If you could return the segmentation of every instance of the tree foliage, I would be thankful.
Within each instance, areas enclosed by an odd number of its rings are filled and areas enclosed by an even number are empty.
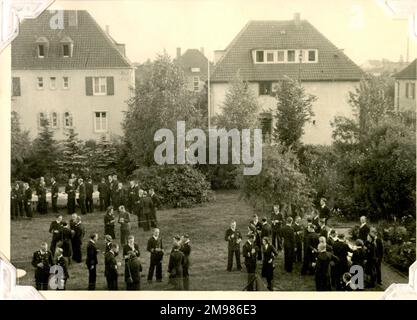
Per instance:
[[[78,176],[83,176],[88,175],[88,171],[87,160],[91,156],[87,151],[85,147],[83,142],[78,137],[78,135],[73,128],[67,130],[66,135],[66,139],[62,143],[62,148],[61,155],[57,163],[59,167],[60,172],[68,176],[72,173],[76,174]]]
[[[29,131],[23,131],[21,128],[19,115],[14,110],[11,114],[11,175],[12,179],[22,179],[26,173],[25,162],[30,155],[31,147],[31,142],[29,138]]]

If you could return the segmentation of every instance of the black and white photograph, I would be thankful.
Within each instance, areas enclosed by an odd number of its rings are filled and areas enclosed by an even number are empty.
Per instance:
[[[417,1],[338,0],[294,1],[147,0],[75,1],[55,0],[35,16],[21,19],[16,35],[10,44],[11,83],[8,89],[11,108],[1,110],[10,119],[10,181],[3,180],[9,192],[10,210],[2,213],[10,223],[10,261],[18,271],[18,284],[44,291],[184,291],[345,292],[383,292],[394,284],[408,284],[410,267],[416,260],[416,148],[417,30],[407,12],[417,13]]]

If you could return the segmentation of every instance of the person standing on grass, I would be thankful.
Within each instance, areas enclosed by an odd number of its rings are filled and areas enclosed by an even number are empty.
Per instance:
[[[101,180],[101,181],[98,186],[99,198],[99,203],[100,211],[103,212],[104,210],[110,206],[110,204],[108,200],[108,186],[105,181],[105,180],[104,176]]]
[[[267,217],[263,217],[262,220],[261,238],[266,237],[270,238],[272,234],[271,224],[270,226],[269,222],[268,224]]]
[[[84,237],[85,233],[85,230],[81,220],[81,217],[77,216],[75,220],[75,223],[72,229],[72,237],[71,241],[73,252],[72,259],[77,263],[81,263],[82,261],[82,253],[81,249],[82,245],[82,241]]]
[[[143,195],[144,191],[142,189],[138,189],[138,195],[135,202],[135,207],[134,212],[138,219],[138,228],[144,228],[143,206]]]
[[[42,180],[39,185],[37,192],[38,198],[38,212],[43,215],[46,214],[47,214],[48,208],[47,210],[48,204],[47,206],[46,192],[47,190],[46,189],[45,182]]]
[[[278,204],[273,206],[273,211],[271,215],[272,231],[272,245],[280,251],[282,250],[281,239],[281,235],[280,233],[284,218],[282,213],[280,211],[280,207]]]
[[[112,192],[113,192],[112,188],[113,186],[113,182],[112,175],[109,175],[106,182],[107,185],[108,195],[107,201],[109,205],[113,205],[112,196]]]
[[[183,275],[183,289],[185,290],[189,290],[189,274],[190,260],[191,248],[190,243],[190,239],[188,234],[184,234],[181,239],[180,247],[180,251],[183,252],[184,256]]]
[[[52,177],[51,180],[51,197],[52,209],[53,213],[58,213],[58,208],[57,204],[59,192],[59,188],[54,177]]]
[[[250,222],[248,227],[248,231],[254,233],[256,238],[255,239],[255,243],[260,249],[262,244],[261,241],[261,236],[260,236],[262,228],[262,224],[259,221],[259,219],[257,215],[255,214]],[[258,253],[258,260],[261,261],[262,259],[262,250],[259,250]]]
[[[16,184],[12,187],[11,194],[11,210],[12,214],[11,215],[12,219],[18,219],[20,214],[20,210],[19,201],[20,196],[19,194],[21,193],[19,189],[19,185],[18,183],[14,183]]]
[[[57,290],[65,290],[67,281],[69,278],[68,267],[68,263],[66,258],[64,257],[62,248],[57,248],[56,250],[55,265],[56,265],[62,268],[63,275],[63,279],[57,279],[62,283],[58,283]]]
[[[275,267],[274,264],[274,259],[278,254],[278,253],[274,246],[271,245],[268,238],[264,238],[262,239],[263,247],[263,256],[262,273],[262,277],[266,278],[267,282],[267,287],[269,291],[273,291],[273,272]]]
[[[63,250],[63,255],[67,261],[68,265],[72,264],[71,263],[72,251],[72,232],[71,232],[69,224],[67,222],[63,222],[62,226],[61,235],[61,240],[62,244],[61,247]]]
[[[164,252],[163,246],[162,244],[162,240],[160,236],[160,231],[158,228],[154,228],[153,235],[149,239],[147,245],[147,251],[150,252],[150,265],[148,275],[148,279],[147,277],[148,282],[152,282],[153,276],[156,268],[156,281],[161,283],[162,279],[162,263]]]
[[[159,209],[160,205],[160,201],[158,196],[155,193],[154,189],[152,188],[150,189],[149,190],[149,196],[152,202],[151,211],[151,227],[157,227],[158,224],[157,219],[157,209]]]
[[[128,183],[130,184],[128,189],[127,192],[127,201],[126,205],[129,212],[133,212],[135,202],[138,195],[138,190],[135,181],[132,180]]]
[[[237,270],[240,271],[242,270],[240,259],[240,243],[242,239],[242,235],[241,235],[240,231],[237,230],[236,225],[236,221],[233,220],[230,225],[230,227],[226,230],[225,235],[225,239],[228,243],[228,254],[227,271],[230,272],[232,271],[233,261],[233,256],[235,256],[236,260]]]
[[[339,259],[333,254],[327,251],[325,242],[318,245],[318,253],[316,261],[312,264],[315,268],[315,275],[316,291],[331,291],[331,287],[330,268],[332,261],[337,263]]]
[[[303,252],[302,254],[303,248],[302,250],[303,236],[303,229],[301,225],[301,218],[300,216],[296,216],[293,226],[295,237],[295,257],[294,261],[297,262],[302,262],[302,258]]]
[[[62,230],[63,226],[62,219],[62,215],[57,214],[59,215],[56,216],[56,220],[52,221],[50,225],[49,231],[52,235],[52,237],[50,249],[53,254],[55,253],[56,246],[59,241],[61,241],[62,235]]]
[[[80,210],[82,215],[85,215],[87,211],[86,210],[86,187],[84,183],[83,179],[80,178],[79,181],[78,189],[79,195],[79,202]]]
[[[88,290],[95,290],[96,284],[96,267],[98,263],[97,253],[98,253],[97,247],[98,235],[97,233],[92,233],[90,237],[87,247],[86,263],[88,270],[89,274],[88,283]]]
[[[72,214],[76,212],[75,208],[76,200],[75,202],[76,196],[76,188],[74,185],[74,181],[73,179],[69,179],[68,184],[65,188],[65,192],[67,195],[67,206],[68,214]]]
[[[138,245],[135,242],[134,236],[130,235],[128,238],[128,242],[123,248],[123,255],[125,262],[125,271],[124,273],[126,286],[126,290],[132,291],[133,290],[140,290],[140,260],[139,262],[140,253]]]
[[[375,287],[375,283],[382,285],[381,269],[381,265],[383,256],[383,245],[382,240],[378,237],[376,228],[372,227],[368,235],[368,240],[365,245],[367,249],[365,269],[365,272],[368,276],[369,279],[367,287],[371,288]]]
[[[114,210],[112,206],[109,206],[104,217],[104,233],[105,235],[109,235],[113,238],[111,239],[116,239],[115,232],[115,221]]]
[[[120,241],[121,245],[123,245],[127,244],[127,241],[130,234],[130,216],[129,212],[126,211],[124,206],[122,205],[120,206],[119,207],[119,215],[118,222],[120,225]]]
[[[175,244],[172,251],[170,255],[168,266],[168,272],[170,275],[170,279],[171,279],[175,289],[179,291],[183,289],[183,267],[185,262],[185,258],[184,253],[180,250],[180,246],[179,244]]]
[[[352,251],[349,246],[346,242],[344,234],[339,234],[337,240],[333,245],[333,253],[338,259],[337,263],[335,263],[336,288],[339,292],[342,290],[342,278],[343,274],[349,271],[348,260],[348,253]]]
[[[358,238],[362,240],[365,244],[366,241],[368,241],[368,235],[370,232],[370,228],[367,223],[367,219],[365,216],[361,216],[360,219],[360,225]]]
[[[317,209],[313,209],[313,214],[312,223],[314,227],[316,233],[318,233],[320,230],[320,218],[319,211]]]
[[[34,252],[32,260],[32,265],[35,269],[35,281],[37,290],[48,290],[48,283],[50,272],[50,268],[53,264],[52,253],[48,250],[48,246],[46,242],[43,242],[41,245],[40,250]]]
[[[25,213],[27,218],[31,219],[32,217],[32,190],[27,182],[23,184],[24,202],[24,207]]]
[[[304,252],[303,263],[301,273],[301,275],[312,274],[313,274],[312,265],[312,264],[315,260],[317,249],[317,247],[319,243],[319,237],[317,233],[315,232],[315,228],[313,224],[309,223],[307,226],[304,241]]]
[[[118,289],[118,268],[122,264],[116,260],[116,256],[118,255],[119,249],[119,245],[113,242],[111,248],[109,252],[105,253],[105,275],[107,283],[107,289],[111,291],[119,290]]]
[[[320,218],[325,220],[324,221],[325,225],[327,225],[328,219],[330,218],[331,212],[327,205],[327,199],[323,197],[323,198],[320,199],[320,209],[319,207],[320,214]]]
[[[246,287],[247,291],[254,291],[255,287],[256,277],[257,255],[257,251],[261,249],[255,245],[255,236],[252,232],[248,234],[248,239],[243,246],[242,252],[248,276],[247,281],[247,285]]]
[[[287,272],[292,272],[294,260],[295,248],[295,233],[293,227],[292,228],[293,218],[291,217],[287,217],[286,221],[286,225],[282,228],[282,233],[284,252],[284,267]]]
[[[143,192],[142,203],[142,213],[144,221],[143,225],[144,231],[148,231],[152,228],[151,227],[155,228],[156,226],[156,222],[153,218],[153,212],[154,208],[153,207],[153,203],[146,191]]]
[[[93,213],[94,209],[93,195],[94,191],[94,186],[91,178],[89,177],[85,186],[86,192],[86,209],[87,213]]]

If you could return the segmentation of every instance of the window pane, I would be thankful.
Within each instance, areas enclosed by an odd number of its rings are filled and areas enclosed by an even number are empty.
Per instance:
[[[264,62],[264,52],[262,51],[256,51],[256,62]]]
[[[288,61],[290,62],[294,62],[295,60],[295,50],[288,50]]]
[[[94,92],[98,93],[99,91],[99,79],[98,77],[94,77]]]
[[[279,62],[283,62],[284,60],[284,51],[278,51],[277,58],[277,59]]]
[[[274,56],[273,52],[269,52],[268,54],[267,52],[267,62],[273,62],[274,60]]]
[[[44,45],[39,45],[38,48],[38,53],[40,57],[43,57],[44,55]]]
[[[316,51],[314,50],[310,50],[308,53],[308,61],[316,61]]]
[[[63,55],[67,57],[70,55],[69,50],[69,45],[63,45]]]
[[[38,77],[38,87],[42,88],[43,86],[43,78],[42,77]]]

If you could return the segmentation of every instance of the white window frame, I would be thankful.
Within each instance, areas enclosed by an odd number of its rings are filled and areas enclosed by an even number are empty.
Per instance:
[[[41,59],[45,58],[46,54],[46,45],[43,43],[39,43],[38,45],[37,43],[37,48],[38,58],[42,58]],[[43,48],[43,54],[41,57],[40,53],[40,49],[41,45]]]
[[[272,64],[276,62],[277,58],[276,56],[277,56],[276,50],[265,50],[264,53],[264,57],[265,63],[270,64]],[[272,61],[268,61],[268,54],[272,54],[273,58],[272,57]]]
[[[98,76],[100,77],[93,77],[93,85],[92,83],[93,89],[93,95],[98,96],[103,95],[107,95],[107,77],[102,77]],[[98,86],[99,90],[97,92],[96,89],[96,81],[98,81]],[[101,90],[103,85],[104,85],[104,92]],[[104,83],[101,82],[104,81]]]
[[[254,50],[254,59],[255,63],[260,64],[264,64],[265,62],[265,50]],[[263,52],[263,61],[258,61],[257,58],[257,53],[259,52]]]
[[[276,55],[276,63],[286,63],[287,55],[286,53],[288,52],[285,50],[277,50]],[[283,60],[281,61],[278,60],[278,53],[281,52],[283,53]]]
[[[64,58],[68,58],[72,56],[71,43],[63,43],[62,46],[62,50],[63,56]],[[64,50],[65,52],[64,47],[67,46],[68,46],[68,51],[69,55],[65,55]]]
[[[62,87],[64,90],[68,90],[69,88],[69,81],[70,81],[68,76],[63,76],[62,79],[63,82]],[[67,84],[65,87],[65,83]],[[67,79],[67,81],[64,80]]]
[[[37,89],[40,90],[44,90],[45,86],[44,79],[43,77],[37,77]],[[40,85],[41,84],[43,85]]]
[[[299,62],[297,58],[297,51],[299,50],[293,49],[290,49],[286,50],[286,59],[287,57],[286,62],[289,63],[297,63]],[[289,54],[290,51],[294,51],[294,61],[290,61],[288,60]]]
[[[63,127],[66,129],[70,129],[74,127],[74,121],[73,114],[69,111],[65,111],[63,114]],[[68,126],[67,123],[67,119],[70,119],[70,123]]]
[[[51,77],[49,78],[50,82],[50,89],[52,90],[56,90],[57,88],[57,77]]]
[[[107,111],[95,111],[93,112],[94,122],[94,132],[97,133],[107,133],[108,131],[108,122],[109,112]],[[97,128],[97,119],[100,119],[99,121],[100,123],[100,128]],[[104,114],[107,116],[103,117],[102,118],[102,114]],[[97,114],[99,114],[101,115],[97,118]],[[103,128],[103,124],[105,124],[105,128]],[[105,123],[104,121],[105,118]]]
[[[49,123],[51,128],[54,129],[58,129],[59,127],[59,116],[57,112],[54,111],[49,114]],[[54,124],[54,117],[56,120],[56,124]],[[55,118],[54,116],[55,114]]]
[[[318,50],[316,49],[307,49],[306,51],[305,49],[306,55],[304,63],[318,63]],[[312,51],[316,52],[315,53],[315,59],[314,61],[310,61],[309,58],[309,53]]]

